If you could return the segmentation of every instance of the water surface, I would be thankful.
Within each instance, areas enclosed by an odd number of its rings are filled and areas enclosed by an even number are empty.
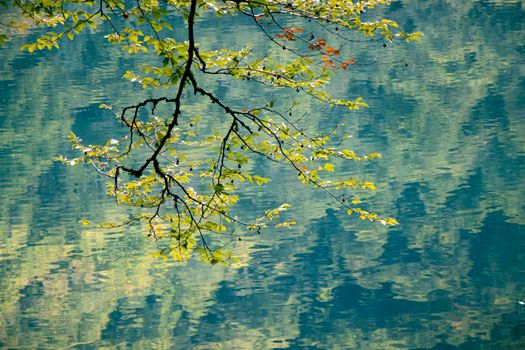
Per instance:
[[[316,107],[311,100],[303,99],[301,108],[312,111],[307,123],[312,130],[327,130],[341,120],[343,131],[354,135],[348,145],[362,152],[380,151],[384,159],[364,165],[342,164],[342,171],[374,180],[379,186],[377,193],[361,195],[378,211],[396,216],[402,225],[389,229],[352,219],[317,192],[301,190],[293,174],[285,178],[278,167],[259,161],[254,164],[264,174],[278,178],[263,192],[250,188],[240,210],[246,213],[286,201],[295,205],[286,217],[300,219],[298,227],[286,232],[267,231],[232,246],[245,263],[238,268],[210,267],[192,260],[177,266],[149,256],[158,247],[136,228],[106,233],[78,225],[79,218],[115,220],[127,215],[104,196],[104,182],[87,169],[65,167],[53,162],[53,156],[69,152],[66,136],[71,129],[91,143],[122,131],[112,118],[97,107],[101,102],[122,105],[145,93],[120,79],[122,73],[141,64],[91,33],[63,46],[61,50],[30,55],[18,51],[17,46],[33,34],[28,32],[0,50],[0,311],[0,348],[48,348],[269,349],[276,348],[343,349],[520,349],[525,347],[525,308],[517,302],[525,298],[525,182],[524,21],[525,7],[521,1],[395,1],[385,15],[394,18],[407,30],[423,30],[426,36],[419,45],[384,45],[381,41],[346,44],[345,49],[359,61],[345,76],[332,82],[332,88],[348,97],[363,96],[371,107],[358,113]],[[232,40],[237,47],[253,40],[265,51],[270,46],[245,21],[202,17],[197,33],[208,46]],[[260,95],[259,86],[210,81],[220,96],[236,106]],[[210,115],[218,111],[202,104],[191,107]]]

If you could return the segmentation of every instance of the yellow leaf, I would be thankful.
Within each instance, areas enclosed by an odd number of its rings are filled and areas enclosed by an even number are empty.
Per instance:
[[[387,218],[385,221],[386,225],[389,225],[394,226],[399,224],[399,223],[396,219],[392,218]]]
[[[364,189],[369,188],[367,189],[375,190],[376,188],[375,184],[374,184],[371,182],[363,182],[361,186]]]
[[[324,166],[324,170],[328,172],[334,172],[334,165],[330,163],[326,163]]]

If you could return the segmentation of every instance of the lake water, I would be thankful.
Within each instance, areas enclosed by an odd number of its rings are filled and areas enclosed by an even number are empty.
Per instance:
[[[34,34],[26,33],[0,49],[0,309],[0,348],[247,349],[525,349],[525,290],[525,20],[525,2],[508,0],[478,1],[395,1],[384,14],[398,21],[405,29],[425,31],[422,43],[383,45],[382,41],[348,43],[345,47],[359,62],[331,85],[349,97],[363,96],[371,108],[354,113],[317,107],[306,98],[300,107],[311,112],[307,123],[312,130],[328,130],[339,121],[344,121],[343,131],[354,135],[348,145],[361,152],[381,152],[383,159],[358,166],[354,164],[341,165],[342,171],[369,178],[378,184],[376,193],[361,196],[377,211],[397,217],[401,225],[388,229],[350,217],[317,192],[302,189],[292,174],[283,177],[281,168],[259,161],[255,165],[262,173],[277,179],[264,190],[248,188],[240,210],[246,214],[286,200],[294,206],[286,218],[299,220],[299,225],[288,231],[269,230],[231,246],[244,262],[238,267],[210,266],[191,260],[181,265],[150,257],[160,247],[135,228],[105,232],[79,225],[79,219],[114,220],[127,215],[104,196],[104,182],[88,169],[66,167],[52,161],[55,155],[70,153],[66,137],[71,129],[89,142],[99,142],[122,130],[111,117],[97,106],[101,103],[122,105],[144,94],[140,88],[120,79],[124,71],[138,67],[141,61],[127,57],[93,33],[63,45],[62,50],[32,54],[18,52],[18,46]],[[247,21],[201,17],[197,34],[206,45],[230,41],[234,47],[255,41],[265,51],[269,46]],[[235,105],[260,97],[259,86],[209,81],[220,96]],[[209,116],[217,112],[206,106],[194,105]],[[282,103],[290,96],[277,96]]]

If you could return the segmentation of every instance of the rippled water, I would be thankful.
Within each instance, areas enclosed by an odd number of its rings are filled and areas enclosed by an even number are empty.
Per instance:
[[[245,264],[237,268],[210,267],[191,260],[179,267],[149,256],[158,248],[135,228],[107,233],[79,226],[78,219],[117,219],[127,214],[104,197],[104,183],[87,169],[67,168],[52,162],[53,156],[69,152],[66,136],[71,129],[91,143],[103,140],[106,132],[122,132],[109,115],[98,109],[99,103],[124,104],[145,93],[120,79],[123,72],[140,64],[91,34],[65,45],[61,50],[30,55],[16,49],[31,33],[0,49],[0,297],[0,348],[85,348],[260,349],[283,348],[338,349],[525,349],[525,307],[518,302],[525,299],[525,183],[524,20],[525,8],[522,1],[396,1],[386,13],[407,29],[426,32],[421,44],[382,46],[383,42],[350,43],[344,47],[359,61],[346,76],[333,82],[333,89],[351,97],[364,96],[371,108],[355,113],[321,109],[304,99],[302,109],[311,111],[310,128],[324,130],[343,120],[345,132],[355,135],[350,146],[362,152],[378,151],[384,159],[355,168],[355,164],[344,165],[342,170],[372,179],[381,186],[368,200],[374,208],[397,217],[402,225],[389,230],[350,218],[317,192],[301,191],[294,178],[281,176],[282,169],[257,161],[262,173],[278,178],[265,192],[249,188],[241,209],[247,213],[286,200],[295,206],[288,216],[302,219],[296,229],[284,232],[266,231],[258,237],[237,242],[234,248]],[[207,15],[200,20],[198,34],[207,45],[233,40],[235,46],[255,41],[267,49],[263,38],[240,19],[225,24]],[[260,95],[259,87],[212,81],[220,96],[237,105]],[[206,106],[196,105],[204,113],[216,113]]]

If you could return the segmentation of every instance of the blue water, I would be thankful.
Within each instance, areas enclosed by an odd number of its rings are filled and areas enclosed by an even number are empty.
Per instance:
[[[383,159],[360,165],[341,165],[342,172],[372,179],[379,190],[361,195],[374,210],[395,216],[402,224],[389,230],[348,216],[319,192],[301,189],[294,176],[271,164],[255,162],[263,175],[278,178],[265,189],[248,188],[240,210],[247,214],[285,201],[294,205],[286,219],[298,219],[299,225],[288,231],[267,230],[257,237],[247,238],[231,246],[243,263],[236,267],[210,266],[191,260],[179,265],[150,257],[160,247],[136,227],[108,232],[78,225],[81,218],[115,221],[128,215],[104,196],[104,182],[88,169],[65,167],[53,162],[53,156],[70,152],[66,137],[71,129],[88,142],[100,142],[123,129],[97,106],[102,102],[121,106],[149,93],[119,78],[128,69],[138,69],[141,60],[128,57],[93,33],[83,36],[55,51],[30,54],[20,52],[17,47],[35,34],[27,31],[0,49],[0,291],[0,348],[260,349],[525,349],[525,290],[525,101],[524,3],[520,1],[396,1],[383,14],[396,20],[406,29],[426,32],[422,42],[413,45],[354,42],[343,47],[358,60],[348,73],[333,80],[331,88],[350,97],[363,96],[371,108],[354,113],[317,107],[309,100],[300,101],[303,109],[311,112],[306,123],[312,130],[328,130],[342,120],[342,131],[353,135],[349,146],[361,152],[380,152]],[[199,21],[198,34],[204,46],[231,41],[235,47],[254,41],[264,51],[269,45],[246,21],[232,19],[218,31],[219,19],[204,15]],[[209,81],[220,97],[238,105],[265,92],[255,85]],[[198,103],[192,107],[210,115],[218,111]],[[282,94],[281,102],[292,97]]]

